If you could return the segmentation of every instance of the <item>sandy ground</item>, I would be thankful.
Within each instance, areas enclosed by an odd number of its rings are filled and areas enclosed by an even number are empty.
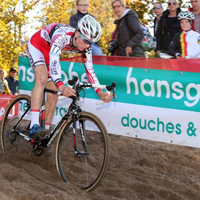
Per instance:
[[[173,145],[125,137],[113,135],[110,135],[111,143],[111,158],[108,172],[101,185],[92,192],[86,192],[73,187],[69,184],[64,183],[56,171],[55,163],[54,152],[48,152],[38,158],[33,154],[29,152],[22,154],[5,156],[0,148],[0,200],[77,200],[152,200],[150,199],[158,200],[162,199],[169,200],[200,200],[200,149]]]

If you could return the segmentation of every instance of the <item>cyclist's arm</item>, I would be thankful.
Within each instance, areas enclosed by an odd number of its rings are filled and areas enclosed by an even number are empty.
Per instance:
[[[92,59],[92,52],[91,48],[89,48],[82,53],[85,66],[85,68],[87,76],[88,81],[93,84],[99,84],[99,81],[94,71]],[[94,90],[95,90],[97,94],[102,90],[98,88],[94,88]]]
[[[61,69],[59,59],[61,52],[62,46],[58,43],[56,41],[52,44],[50,52],[50,58],[49,73],[53,80],[56,85],[62,93],[62,95],[69,97],[70,96],[75,96],[75,90],[69,87],[66,87],[61,78]],[[61,38],[64,42],[65,37]]]
[[[83,57],[85,65],[85,68],[87,76],[88,81],[93,84],[99,84],[99,81],[94,71],[92,60],[92,52],[90,47],[89,49],[88,49],[83,53]],[[107,103],[111,101],[112,99],[113,94],[111,92],[111,94],[107,92],[103,92],[100,88],[94,88],[94,89],[98,95],[101,99],[103,101]]]
[[[71,36],[69,35],[67,35],[63,32],[59,32],[59,34],[54,34],[53,39],[52,37],[51,47],[49,55],[50,59],[49,64],[49,73],[50,75],[57,87],[59,87],[64,84],[61,78],[61,73],[60,58],[61,50],[69,43]]]

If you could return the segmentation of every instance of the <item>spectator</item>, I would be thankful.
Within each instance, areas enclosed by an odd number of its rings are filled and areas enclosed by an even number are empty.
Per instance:
[[[70,19],[70,26],[74,27],[72,28],[77,28],[77,24],[80,19],[87,14],[88,14],[88,10],[89,4],[88,0],[76,0],[76,3],[77,13],[71,16]],[[94,43],[91,45],[92,49],[92,55],[103,55],[103,53],[98,43],[99,42],[95,43]],[[94,16],[90,14],[90,15],[94,17]]]
[[[156,37],[157,33],[156,35],[158,24],[159,22],[163,12],[163,8],[161,3],[159,2],[157,2],[153,4],[153,9],[152,9],[154,14],[156,15],[154,19],[154,28],[153,26],[154,30],[154,37]]]
[[[118,45],[117,50],[116,52],[117,56],[122,56],[141,57],[145,57],[143,48],[141,44],[143,39],[143,33],[137,14],[132,10],[128,8],[126,8],[126,4],[125,0],[111,0],[111,5],[113,9],[114,14],[117,15],[118,19],[116,19],[114,23],[117,25],[117,39]]]
[[[177,58],[200,58],[200,34],[197,32],[192,30],[192,21],[193,21],[195,17],[193,13],[188,11],[184,11],[186,12],[180,12],[178,15],[178,20],[180,20],[181,27],[183,31],[182,33],[177,33],[174,37],[170,45],[168,50],[168,54],[176,57]]]
[[[166,53],[167,53],[168,48],[175,34],[181,32],[180,22],[177,18],[177,16],[181,11],[181,10],[177,1],[175,0],[169,0],[168,3],[168,9],[163,12],[161,19],[159,22],[157,32],[157,40],[156,53],[159,57],[161,52]]]
[[[6,73],[5,70],[1,69],[0,70],[0,94],[9,94],[7,95],[11,94],[11,92],[8,86],[8,83],[6,79],[5,78]]]
[[[13,66],[9,71],[9,76],[5,78],[7,80],[9,88],[11,91],[13,95],[17,95],[18,93],[19,86],[18,85],[18,80],[15,79],[16,72],[17,72],[15,68]]]
[[[193,7],[188,10],[192,12],[193,12],[195,17],[195,18],[192,23],[192,26],[193,30],[198,31],[196,32],[200,33],[200,0],[190,0],[190,2],[192,6]]]

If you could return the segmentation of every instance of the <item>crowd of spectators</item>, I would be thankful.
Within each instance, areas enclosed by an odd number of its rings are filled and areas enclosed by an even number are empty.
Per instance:
[[[200,0],[189,0],[192,7],[185,11],[182,11],[179,7],[179,2],[176,0],[168,0],[168,6],[167,10],[163,11],[162,15],[159,22],[157,26],[157,30],[154,32],[157,40],[157,45],[155,51],[157,56],[160,56],[160,53],[166,53],[175,57],[176,58],[200,58],[200,52],[196,50],[194,54],[194,49],[198,49],[199,45],[199,41],[200,21]],[[154,31],[156,26],[154,22]]]
[[[0,69],[0,94],[15,95],[17,95],[19,91],[18,80],[15,78],[17,71],[13,66],[9,71],[9,75],[7,77],[6,75],[6,71],[4,69]]]
[[[198,34],[200,31],[200,0],[190,0],[191,7],[187,11],[183,11],[179,6],[179,0],[168,0],[166,10],[163,9],[163,5],[159,2],[153,3],[152,12],[155,14],[153,30],[154,36],[156,40],[155,57],[160,57],[161,53],[168,54],[178,58],[199,58],[200,56],[199,50],[192,54],[191,50],[198,49],[200,41]],[[141,30],[141,24],[136,13],[132,10],[126,7],[126,3],[125,0],[111,0],[111,4],[113,11],[117,18],[113,23],[116,24],[116,28],[112,35],[112,41],[110,42],[109,49],[113,51],[112,44],[116,50],[111,55],[121,56],[144,57],[144,50],[141,44],[144,36]],[[187,35],[187,39],[185,40],[185,44],[184,48],[188,50],[183,54],[183,45],[181,45],[180,40],[178,43],[179,47],[175,46],[176,41],[181,38],[184,33],[185,39]],[[190,16],[190,13],[194,14],[193,18],[178,19],[180,12],[182,16],[186,15]],[[186,29],[184,24],[188,24]],[[193,37],[193,39],[188,39],[188,38]],[[178,55],[180,56],[175,56],[175,54]]]

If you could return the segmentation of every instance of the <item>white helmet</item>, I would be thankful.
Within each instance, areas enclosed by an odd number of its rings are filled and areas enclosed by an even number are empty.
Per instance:
[[[94,42],[94,43],[98,41],[100,39],[102,32],[101,26],[95,19],[95,18],[88,14],[86,15],[78,21],[78,30],[82,35],[87,37],[89,41]]]
[[[187,11],[183,11],[179,13],[177,17],[178,17],[178,20],[182,20],[185,19],[191,21],[195,19],[195,17],[193,13],[194,12]]]

